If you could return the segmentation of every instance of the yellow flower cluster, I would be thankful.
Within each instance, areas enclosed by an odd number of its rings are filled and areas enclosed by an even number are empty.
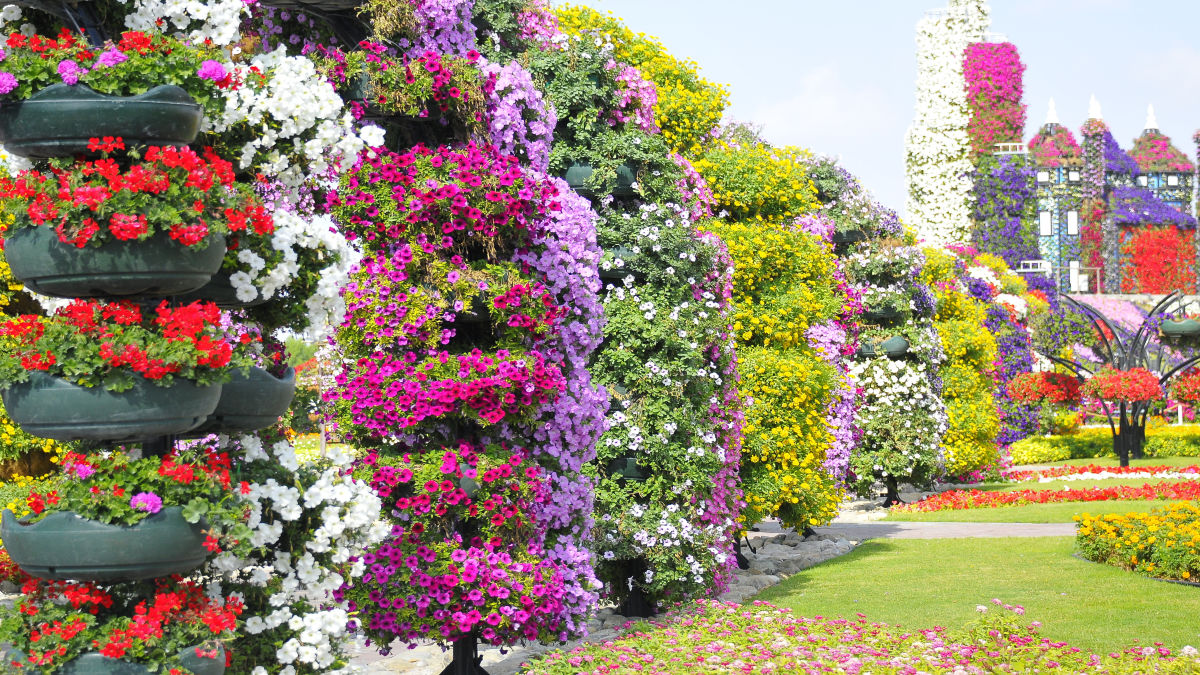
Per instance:
[[[19,518],[30,514],[31,512],[25,498],[30,490],[45,482],[55,478],[57,474],[47,474],[36,477],[19,475],[12,476],[6,482],[0,483],[0,490],[8,497],[4,504],[0,504],[0,512],[5,509],[10,510]]]
[[[0,462],[10,463],[16,460],[22,459],[30,463],[47,466],[46,462],[57,464],[61,447],[53,440],[30,435],[12,421],[7,415],[2,406],[0,406]]]
[[[713,223],[709,228],[723,239],[735,263],[734,280],[734,328],[740,344],[792,348],[805,344],[804,333],[811,324],[828,320],[840,309],[830,284],[835,263],[826,243],[793,227],[756,219],[747,222]]]
[[[942,439],[947,472],[951,475],[961,475],[997,462],[998,450],[995,440],[1000,430],[999,413],[995,399],[995,384],[991,375],[997,355],[996,338],[985,328],[986,306],[965,292],[957,282],[956,257],[945,249],[925,249],[926,264],[922,271],[922,281],[932,286],[937,300],[935,324],[948,360],[942,369],[943,395],[949,419],[949,428]],[[1001,259],[983,260],[986,267],[997,261],[1007,271]]]
[[[835,517],[844,493],[824,469],[825,451],[833,440],[824,420],[837,375],[834,367],[807,350],[781,350],[752,347],[739,350],[739,370],[742,377],[740,392],[752,402],[746,407],[741,476],[747,505],[742,514],[743,522],[751,524],[776,514],[785,525],[800,528],[827,523]]]
[[[1074,517],[1077,523],[1076,542],[1082,555],[1088,559],[1159,578],[1192,581],[1200,580],[1200,502],[1192,501],[1169,504],[1146,513],[1109,514],[1094,516],[1086,514]]]
[[[612,41],[616,60],[632,65],[640,70],[643,76],[655,84],[658,92],[658,101],[655,107],[655,117],[664,139],[672,150],[690,159],[698,157],[711,139],[711,131],[719,125],[729,98],[727,87],[713,83],[700,76],[698,64],[689,59],[680,60],[670,54],[656,38],[632,31],[610,13],[604,14],[587,7],[567,5],[554,10],[561,30],[571,35],[599,31]]]
[[[827,244],[791,225],[754,218],[741,222],[714,222],[708,226],[725,241],[734,263],[733,296],[735,331],[738,337],[740,392],[747,400],[741,475],[747,505],[742,514],[743,522],[752,524],[766,517],[777,516],[787,525],[800,528],[827,523],[835,516],[844,494],[823,466],[832,437],[824,420],[839,376],[835,368],[812,351],[804,336],[811,325],[830,320],[841,308],[833,278],[836,262]]]
[[[726,211],[732,220],[747,220],[759,217],[780,221],[786,220],[814,211],[820,207],[815,186],[809,177],[803,160],[812,155],[806,150],[794,147],[774,148],[758,143],[736,144],[720,140],[694,163],[696,169],[705,179],[713,193],[718,209]]]

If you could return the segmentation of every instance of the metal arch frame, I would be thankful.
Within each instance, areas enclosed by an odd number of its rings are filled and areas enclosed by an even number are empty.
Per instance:
[[[1159,384],[1165,388],[1169,380],[1200,361],[1200,352],[1188,357],[1162,373],[1167,351],[1165,345],[1158,343],[1152,361],[1150,340],[1154,333],[1150,328],[1157,323],[1152,320],[1165,314],[1173,307],[1181,311],[1186,304],[1181,290],[1175,290],[1157,302],[1134,334],[1126,340],[1108,318],[1094,308],[1067,295],[1062,296],[1065,301],[1089,319],[1091,325],[1108,329],[1099,331],[1105,364],[1119,370],[1141,367],[1160,373]],[[1101,405],[1108,420],[1121,466],[1127,466],[1131,452],[1139,454],[1150,407],[1148,402],[1121,402],[1113,410],[1113,405],[1101,399]],[[1039,350],[1042,356],[1074,373],[1081,380],[1096,372],[1078,361],[1069,360]]]

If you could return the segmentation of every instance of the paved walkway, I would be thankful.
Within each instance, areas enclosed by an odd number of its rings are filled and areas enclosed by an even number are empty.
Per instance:
[[[1052,537],[1075,536],[1075,523],[971,523],[937,522],[835,522],[828,526],[813,528],[817,533],[841,536],[854,542],[874,538],[917,539],[988,537]]]

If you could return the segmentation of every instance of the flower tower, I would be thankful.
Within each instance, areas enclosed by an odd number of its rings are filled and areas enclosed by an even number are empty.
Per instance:
[[[376,30],[349,51],[323,44],[323,69],[346,94],[359,121],[378,123],[387,131],[382,141],[365,150],[328,199],[337,226],[364,255],[342,290],[348,311],[334,338],[345,365],[330,396],[340,430],[363,455],[353,473],[370,483],[384,502],[389,536],[355,559],[366,573],[336,592],[355,617],[349,626],[385,653],[393,642],[432,640],[453,644],[454,660],[447,673],[479,673],[478,642],[502,646],[530,640],[561,641],[583,633],[598,594],[591,553],[585,547],[592,525],[593,482],[582,473],[604,428],[605,394],[591,383],[587,365],[604,326],[598,292],[596,219],[587,202],[546,172],[554,115],[526,70],[510,56],[540,43],[547,10],[533,3],[466,2],[446,16],[441,5],[414,3],[411,17],[393,7],[370,5],[366,24]]]
[[[948,426],[939,368],[946,357],[933,322],[936,299],[920,276],[926,261],[912,234],[907,232],[894,211],[880,205],[852,175],[840,169],[834,172],[813,171],[824,206],[820,214],[832,222],[822,233],[834,245],[847,298],[844,323],[850,332],[842,351],[848,357],[845,372],[850,388],[858,394],[854,405],[840,408],[853,415],[840,424],[856,442],[848,448],[846,483],[857,494],[870,495],[877,482],[885,485],[887,505],[899,502],[899,481],[925,484],[943,473],[942,440]]]
[[[92,13],[92,5],[62,8],[61,15],[5,9],[7,52],[0,79],[6,83],[0,134],[10,161],[0,184],[9,214],[4,249],[14,276],[46,301],[52,315],[22,315],[4,323],[3,394],[15,420],[36,435],[81,443],[64,456],[61,475],[28,495],[25,514],[4,513],[3,545],[30,578],[15,611],[2,618],[9,648],[5,658],[42,673],[67,669],[139,673],[169,667],[199,673],[317,672],[345,666],[346,613],[329,603],[330,592],[362,571],[345,567],[349,552],[378,539],[379,500],[365,483],[346,477],[344,458],[332,457],[322,466],[301,466],[277,421],[288,411],[295,379],[283,356],[280,331],[317,332],[340,308],[325,279],[339,277],[352,255],[308,196],[349,166],[364,142],[344,116],[340,101],[309,60],[280,53],[246,55],[233,64],[222,49],[238,39],[244,4],[218,1],[165,15],[163,6],[137,2]],[[44,32],[32,35],[12,30],[23,21]],[[60,25],[83,26],[89,43]]]
[[[906,209],[919,237],[930,243],[966,241],[969,237],[969,206],[972,142],[968,132],[970,117],[963,67],[964,50],[971,44],[981,42],[989,23],[989,11],[985,0],[951,0],[948,8],[928,12],[917,24],[917,52],[916,115],[906,134],[906,172],[907,190]]]
[[[733,551],[740,501],[737,473],[741,435],[734,340],[730,324],[731,262],[719,238],[703,231],[709,209],[699,198],[708,191],[689,163],[669,149],[683,137],[664,138],[655,115],[677,109],[678,102],[656,107],[661,87],[624,59],[641,48],[655,49],[610,25],[592,25],[593,16],[578,8],[564,8],[557,13],[564,32],[550,40],[549,48],[525,53],[536,81],[543,82],[559,116],[549,168],[590,199],[599,218],[597,232],[603,253],[599,270],[606,321],[603,340],[589,367],[611,396],[607,425],[589,472],[597,480],[593,549],[605,594],[626,615],[649,616],[662,604],[724,590],[736,559]],[[673,127],[685,135],[686,124]]]

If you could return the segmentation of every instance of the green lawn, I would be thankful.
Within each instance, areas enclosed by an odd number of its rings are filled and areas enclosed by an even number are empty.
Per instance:
[[[1170,483],[1199,480],[1200,477],[1159,479],[1143,477],[1132,477],[1090,480],[1057,480],[1044,483],[1033,481],[1029,481],[1017,483],[983,483],[962,489],[977,489],[981,491],[1013,491],[1034,489],[1039,490],[1060,490],[1064,488],[1078,489],[1095,487],[1132,486],[1141,486],[1145,484]]]
[[[939,625],[955,630],[975,618],[976,605],[991,605],[992,597],[1027,608],[1026,618],[1043,622],[1042,635],[1091,652],[1106,653],[1139,639],[1143,645],[1158,641],[1175,650],[1187,644],[1200,647],[1200,588],[1155,581],[1114,568],[1071,558],[1074,546],[1071,538],[980,538],[974,539],[868,540],[850,554],[802,572],[754,597],[790,608],[802,615],[848,616],[863,612],[869,619],[914,629]]]
[[[1136,500],[1112,500],[1110,501],[1072,502],[958,510],[950,510],[922,513],[893,512],[883,520],[888,521],[921,522],[993,522],[1038,523],[1071,522],[1074,516],[1080,514],[1144,512],[1177,500],[1140,501]]]

